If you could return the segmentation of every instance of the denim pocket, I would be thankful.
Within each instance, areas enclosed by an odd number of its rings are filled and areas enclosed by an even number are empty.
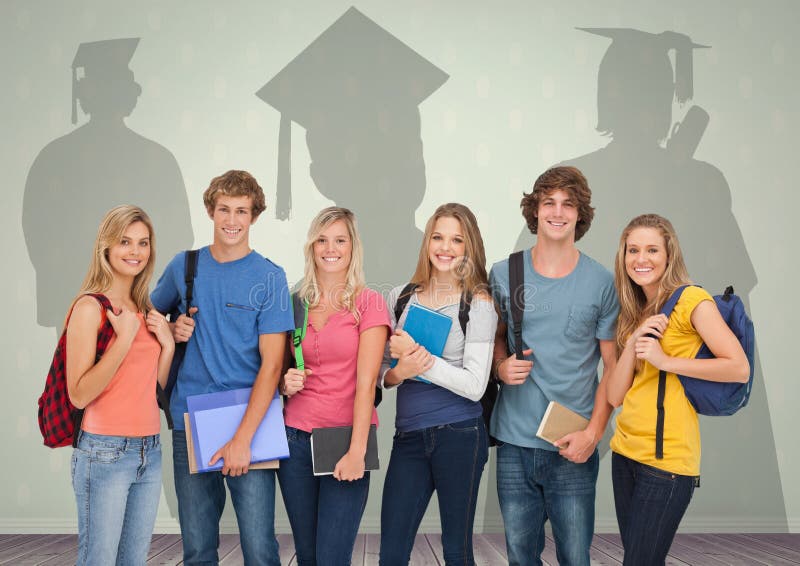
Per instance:
[[[99,448],[93,450],[91,457],[91,461],[96,463],[109,464],[119,461],[123,454],[124,450],[120,448]]]
[[[456,432],[476,432],[478,429],[478,425],[475,419],[470,419],[461,421],[445,425],[445,429]]]
[[[674,482],[677,476],[673,473],[650,466],[641,463],[641,472],[648,475],[665,481]]]
[[[593,336],[597,323],[599,308],[594,305],[572,305],[570,309],[567,327],[565,331],[565,335],[570,338],[577,339],[584,339]]]

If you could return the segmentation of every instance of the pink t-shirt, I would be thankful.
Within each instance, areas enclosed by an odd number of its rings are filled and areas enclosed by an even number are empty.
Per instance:
[[[286,425],[308,432],[315,428],[352,425],[357,376],[357,363],[360,334],[366,330],[378,326],[390,326],[388,308],[381,294],[366,288],[355,299],[360,318],[357,324],[351,312],[341,310],[331,315],[324,327],[318,331],[309,323],[302,345],[305,367],[313,372],[307,377],[304,388],[285,402],[284,416]],[[373,409],[371,423],[378,425],[377,412]]]

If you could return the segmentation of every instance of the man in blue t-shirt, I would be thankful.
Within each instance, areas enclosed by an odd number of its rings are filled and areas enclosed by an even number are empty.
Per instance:
[[[274,533],[275,470],[249,470],[251,441],[275,394],[286,347],[286,332],[294,326],[287,283],[284,270],[249,248],[249,228],[266,208],[263,190],[248,172],[233,170],[213,179],[204,194],[204,204],[213,224],[213,244],[199,250],[191,309],[186,303],[185,252],[179,253],[168,265],[151,296],[154,307],[161,312],[170,312],[178,308],[182,313],[173,326],[175,342],[187,342],[185,354],[170,401],[170,409],[175,427],[173,434],[173,463],[185,565],[218,563],[219,521],[225,504],[227,483],[237,518],[245,564],[279,566],[278,546]],[[250,401],[236,433],[211,459],[210,464],[222,459],[222,471],[190,474],[183,415],[187,410],[186,396],[252,386]]]
[[[611,273],[595,261],[579,252],[574,243],[588,231],[594,214],[590,190],[584,176],[575,167],[555,167],[542,174],[520,204],[530,231],[537,236],[536,246],[523,253],[524,267],[522,339],[525,349],[520,357],[507,355],[513,345],[513,325],[509,303],[509,259],[493,264],[489,283],[502,316],[496,336],[493,367],[502,387],[491,421],[492,435],[498,440],[497,483],[499,501],[504,523],[510,565],[540,565],[544,541],[544,523],[550,519],[560,565],[588,565],[594,526],[594,501],[599,458],[596,447],[603,434],[612,409],[606,398],[605,377],[616,362],[614,335],[619,306]],[[555,446],[535,436],[549,402],[556,401],[591,420],[586,429],[563,436]],[[597,368],[602,357],[604,367],[603,376],[598,385]]]

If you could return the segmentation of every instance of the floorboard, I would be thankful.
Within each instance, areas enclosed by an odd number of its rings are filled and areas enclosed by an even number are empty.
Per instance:
[[[752,566],[800,566],[800,534],[678,534],[675,539],[666,562],[670,566]],[[77,553],[77,536],[58,534],[44,535],[0,534],[0,565],[29,566],[71,566],[75,564]],[[504,536],[500,534],[476,534],[472,543],[477,566],[503,566],[508,564]],[[151,566],[178,566],[182,564],[182,543],[178,534],[157,534],[153,536],[147,564]],[[410,566],[444,566],[441,534],[418,534],[415,540]],[[620,566],[624,553],[619,535],[595,534],[591,550],[591,564],[596,565]],[[352,565],[357,566],[378,566],[380,537],[376,534],[359,534],[354,548]],[[220,535],[220,566],[235,566],[244,564],[239,538],[236,534]],[[292,536],[288,534],[278,535],[281,565],[296,566],[295,548]],[[542,556],[543,564],[550,566],[558,566],[553,538],[548,534],[545,538],[545,546]]]

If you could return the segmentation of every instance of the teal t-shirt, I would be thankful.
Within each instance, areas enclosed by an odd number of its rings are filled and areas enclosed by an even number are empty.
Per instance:
[[[193,305],[199,307],[195,317],[195,330],[187,344],[185,354],[170,401],[171,412],[176,430],[184,430],[183,414],[187,411],[186,396],[252,386],[261,365],[261,355],[259,349],[259,335],[279,333],[295,328],[290,298],[284,270],[254,251],[235,261],[220,263],[213,258],[207,246],[199,250]],[[186,312],[186,285],[184,279],[185,252],[181,252],[169,263],[151,295],[154,307],[162,313],[168,313],[178,306],[181,312]]]
[[[563,278],[549,278],[536,273],[533,267],[530,250],[524,253],[524,309],[522,331],[523,344],[532,351],[533,366],[529,377],[523,384],[516,386],[502,384],[499,397],[493,412],[491,424],[492,435],[499,440],[519,446],[557,450],[552,444],[536,437],[536,432],[549,402],[554,400],[588,418],[592,412],[598,380],[597,370],[600,359],[599,340],[614,340],[619,305],[611,273],[597,262],[582,253],[574,270]],[[508,326],[508,347],[513,348],[513,324],[509,308],[509,277],[508,258],[493,265],[489,276],[493,298],[499,306],[502,321]]]

